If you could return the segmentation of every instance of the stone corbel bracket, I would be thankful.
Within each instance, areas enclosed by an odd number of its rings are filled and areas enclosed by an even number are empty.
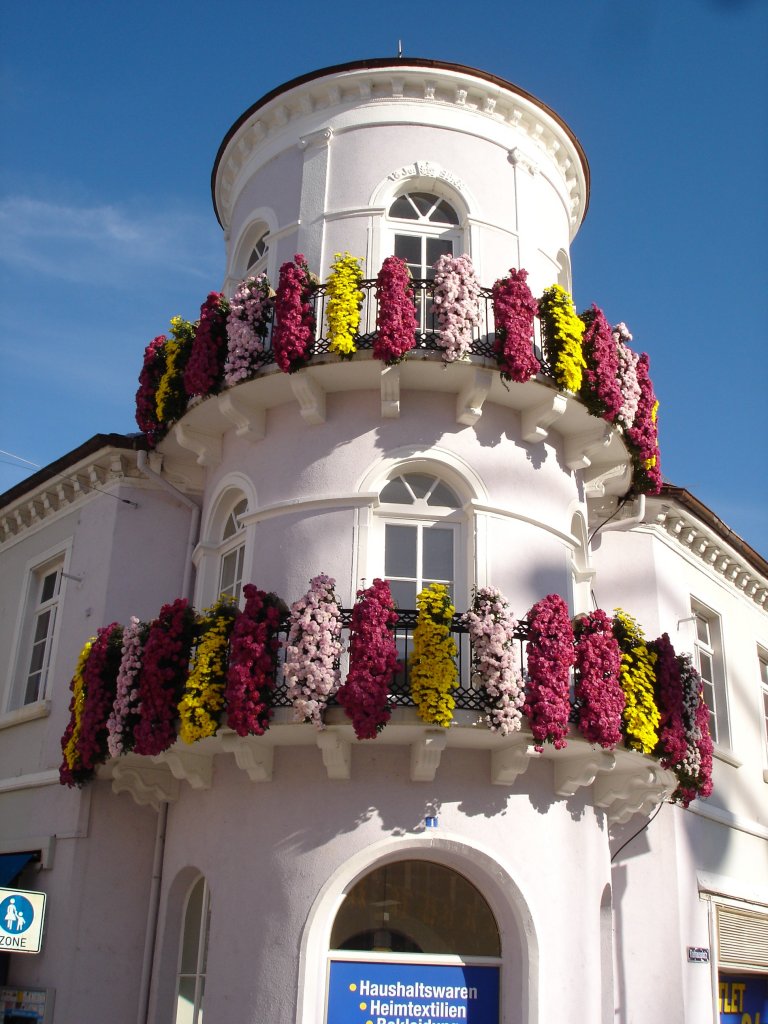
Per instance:
[[[157,811],[161,803],[168,803],[176,801],[179,795],[179,782],[172,775],[167,766],[154,764],[150,761],[139,763],[135,761],[126,761],[121,759],[114,765],[112,779],[112,791],[116,794],[124,792],[129,793],[139,806],[150,805]]]
[[[657,766],[649,766],[640,771],[613,773],[601,776],[595,781],[594,790],[595,805],[606,810],[610,824],[623,824],[637,813],[647,813],[654,806],[669,796],[675,790],[676,782],[674,774]]]
[[[381,408],[381,417],[386,418],[398,418],[400,414],[400,366],[390,366],[382,369],[380,376]]]
[[[266,414],[263,407],[248,407],[236,398],[233,392],[234,388],[218,396],[218,404],[221,412],[235,427],[236,436],[245,438],[253,442],[262,440],[265,435]]]
[[[553,768],[555,792],[560,796],[565,797],[573,796],[577,789],[592,784],[599,773],[613,771],[617,762],[614,755],[606,751],[600,750],[591,750],[586,753],[573,757],[562,756],[555,760]]]
[[[446,729],[439,730],[427,730],[411,746],[410,777],[413,782],[430,782],[434,781],[443,751],[447,745],[448,734]]]
[[[223,733],[221,737],[222,748],[225,752],[233,754],[238,768],[245,772],[252,782],[271,782],[273,777],[274,753],[274,747],[261,741],[259,737],[241,737],[235,734]]]
[[[300,413],[305,422],[311,425],[316,425],[326,422],[326,393],[317,380],[304,371],[290,375],[289,379],[292,391],[299,405]]]
[[[602,449],[610,444],[612,435],[610,428],[600,427],[600,428],[568,437],[565,444],[565,463],[571,470],[585,469],[591,466],[594,456]]]
[[[351,754],[350,743],[340,733],[330,729],[326,729],[317,734],[317,745],[322,754],[323,762],[330,780],[348,780],[351,776]]]
[[[221,438],[193,430],[182,421],[174,426],[174,435],[180,446],[196,454],[199,466],[214,467],[220,464],[222,455]]]
[[[528,768],[532,760],[540,756],[532,744],[525,743],[521,744],[517,743],[493,751],[491,757],[491,782],[496,785],[513,786],[516,781]]]
[[[491,371],[486,369],[476,369],[473,373],[470,380],[461,391],[457,397],[456,408],[456,422],[469,426],[473,426],[481,418],[483,405],[490,391],[493,377]]]
[[[521,417],[522,435],[524,440],[531,443],[543,442],[547,437],[551,426],[567,409],[567,397],[559,392],[547,397],[544,401],[524,410]]]
[[[155,756],[151,759],[158,765],[166,764],[175,779],[187,782],[193,790],[206,790],[211,788],[213,759],[208,755],[174,746],[174,747]]]

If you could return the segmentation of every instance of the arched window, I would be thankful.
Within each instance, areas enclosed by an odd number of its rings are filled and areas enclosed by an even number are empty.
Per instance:
[[[252,246],[246,262],[244,277],[256,276],[262,272],[266,272],[268,247],[267,241],[268,231],[264,230],[256,239]]]
[[[436,475],[423,472],[403,472],[391,477],[380,493],[380,512],[384,519],[384,575],[389,582],[395,602],[402,609],[416,608],[416,595],[425,587],[434,582],[445,584],[455,599],[456,593],[457,557],[459,546],[459,511],[463,504],[453,489]]]
[[[431,193],[414,191],[399,196],[390,205],[388,215],[394,235],[394,254],[404,259],[415,279],[430,279],[434,276],[432,268],[436,260],[442,255],[455,253],[461,247],[462,233],[457,212],[445,199]]]
[[[346,896],[335,918],[331,935],[331,949],[336,950],[382,953],[455,955],[463,957],[500,957],[501,949],[498,927],[490,906],[478,889],[461,874],[443,865],[428,860],[405,860],[378,866],[354,885]]]
[[[225,519],[221,540],[219,570],[218,596],[231,598],[237,602],[240,598],[243,580],[243,571],[245,552],[245,538],[244,527],[240,517],[247,511],[247,500],[243,498],[234,504]]]
[[[210,913],[210,894],[205,878],[200,876],[189,891],[184,914],[177,981],[175,1024],[202,1024],[207,960]]]

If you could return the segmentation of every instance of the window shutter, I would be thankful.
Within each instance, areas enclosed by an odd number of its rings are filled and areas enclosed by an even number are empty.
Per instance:
[[[719,965],[721,969],[752,971],[765,971],[768,967],[768,916],[731,907],[719,906],[718,913]]]

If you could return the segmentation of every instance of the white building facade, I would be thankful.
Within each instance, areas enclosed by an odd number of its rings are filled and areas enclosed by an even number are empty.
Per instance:
[[[0,846],[7,887],[47,893],[43,951],[7,953],[5,992],[46,990],[49,1019],[65,1024],[210,1021],[297,1024],[467,1019],[474,1024],[745,1021],[763,1019],[768,965],[768,564],[686,491],[666,484],[657,495],[638,493],[626,436],[543,372],[522,383],[502,379],[492,353],[492,303],[482,302],[471,352],[446,366],[434,344],[429,279],[436,258],[467,253],[483,286],[522,266],[535,296],[554,283],[571,289],[570,244],[588,208],[590,171],[577,139],[553,111],[509,82],[464,66],[401,59],[363,61],[306,75],[269,93],[237,121],[218,150],[212,181],[214,206],[227,242],[223,292],[231,298],[243,278],[264,271],[272,283],[297,252],[323,281],[337,252],[354,253],[371,282],[392,253],[404,259],[416,281],[418,346],[399,364],[385,365],[370,352],[378,310],[373,286],[364,288],[355,357],[345,360],[319,344],[298,372],[282,373],[268,355],[249,379],[192,402],[149,449],[143,438],[101,434],[0,498],[0,644],[8,665],[0,721]],[[60,786],[61,738],[70,719],[70,684],[84,641],[110,622],[153,621],[162,605],[183,597],[202,610],[225,592],[241,602],[246,582],[294,603],[320,572],[333,577],[339,606],[352,609],[358,589],[386,577],[401,608],[414,608],[416,593],[434,580],[446,585],[458,612],[470,607],[477,588],[497,587],[520,618],[547,594],[562,595],[573,618],[599,608],[631,611],[650,640],[667,633],[677,652],[689,652],[702,675],[714,742],[713,794],[684,808],[670,801],[678,780],[658,759],[620,744],[610,751],[585,740],[572,723],[565,748],[536,744],[527,724],[505,736],[488,728],[473,693],[468,645],[457,656],[460,685],[450,727],[424,721],[406,696],[392,697],[392,717],[375,739],[358,739],[341,706],[327,708],[323,730],[295,718],[279,674],[272,723],[263,735],[238,736],[223,717],[215,735],[151,755],[109,757],[81,789]],[[534,348],[545,363],[546,342],[536,321]],[[317,335],[323,332],[324,299],[317,299]]]

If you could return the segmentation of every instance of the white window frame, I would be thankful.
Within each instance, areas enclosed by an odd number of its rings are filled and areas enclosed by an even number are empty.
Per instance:
[[[32,708],[44,704],[51,692],[59,637],[61,633],[61,621],[71,546],[71,541],[42,553],[27,563],[24,570],[24,586],[14,636],[6,694],[5,710],[9,712]],[[40,687],[32,700],[26,699],[30,674],[36,624],[40,616],[49,611],[54,611],[54,620],[45,641],[44,662]],[[51,599],[41,604],[40,599],[43,581],[54,570],[59,572],[58,589]]]
[[[768,782],[768,649],[758,645],[757,652],[760,692],[760,704],[763,727],[762,731],[763,735],[764,761],[765,767],[763,773],[764,782]]]
[[[730,722],[724,652],[722,621],[719,614],[696,599],[691,598],[691,610],[693,617],[693,643],[695,664],[704,682],[704,693],[706,702],[710,710],[710,727],[714,745],[728,749],[731,747]],[[706,632],[706,636],[700,636],[700,632]],[[707,665],[711,665],[711,674],[708,670]]]
[[[224,522],[225,533],[228,524],[233,517],[237,520],[234,533],[230,537],[222,538],[218,553],[218,582],[216,600],[220,599],[231,586],[224,587],[224,571],[230,560],[234,559],[235,567],[231,587],[231,591],[228,595],[240,605],[244,580],[245,550],[246,543],[245,527],[240,518],[247,513],[247,498],[243,496],[238,500],[233,502]],[[244,507],[235,515],[237,508],[242,505]]]
[[[253,567],[253,527],[243,523],[242,528],[234,535],[225,540],[223,534],[232,511],[241,501],[246,500],[246,511],[243,518],[247,519],[256,507],[256,496],[251,482],[240,473],[234,473],[223,480],[204,514],[202,536],[193,554],[193,561],[197,570],[195,593],[195,606],[203,608],[213,605],[221,597],[222,560],[238,547],[243,546],[241,585],[238,605],[243,606],[242,585],[249,582]]]
[[[179,953],[176,977],[176,986],[174,1020],[175,1024],[202,1024],[205,983],[207,972],[207,958],[211,908],[210,891],[206,878],[200,874],[190,886],[185,900],[180,937]],[[186,934],[188,928],[193,926],[198,929],[198,938],[194,972],[182,971]],[[181,982],[186,979],[194,979],[194,995],[191,1011],[181,1014]],[[196,922],[189,920],[190,903],[195,890],[202,883],[203,887],[200,917]]]

